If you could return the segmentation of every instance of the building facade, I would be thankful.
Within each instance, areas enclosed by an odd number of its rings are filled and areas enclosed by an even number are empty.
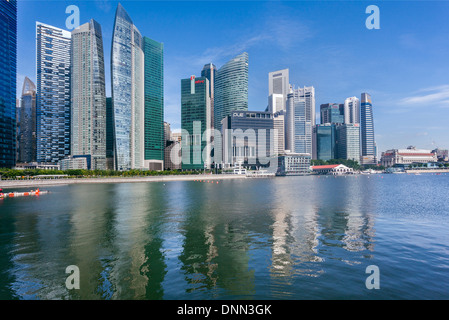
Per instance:
[[[337,158],[340,159],[353,160],[359,162],[360,160],[360,124],[344,124],[336,127],[337,135]]]
[[[113,111],[112,98],[107,96],[106,101],[106,170],[115,170],[114,163],[114,124]]]
[[[274,113],[282,110],[286,111],[287,96],[289,92],[290,88],[289,79],[289,69],[284,69],[276,71],[268,73],[268,87],[269,91],[268,102],[268,111]]]
[[[234,111],[233,113],[222,120],[222,130],[223,136],[222,140],[223,146],[223,167],[231,167],[240,162],[246,167],[276,167],[278,163],[272,163],[278,152],[277,139],[274,130],[274,119],[273,114],[269,112],[251,111]]]
[[[404,149],[394,149],[388,150],[382,153],[380,162],[382,166],[387,167],[392,167],[398,164],[405,165],[416,163],[422,163],[437,162],[438,158],[436,153],[426,149],[417,149],[413,146],[409,146],[408,148]]]
[[[354,96],[355,97],[349,97],[345,99],[344,104],[344,123],[347,124],[351,124],[360,123],[360,99]]]
[[[201,75],[202,77],[206,77],[209,81],[209,90],[210,102],[211,108],[210,106],[211,113],[210,111],[211,117],[211,124],[212,130],[214,127],[214,106],[215,88],[214,90],[215,85],[215,81],[216,77],[217,69],[215,65],[211,63],[204,65],[203,70],[202,68]]]
[[[11,168],[15,166],[16,160],[16,89],[17,67],[17,0],[0,0],[0,56],[1,60],[0,67],[0,77],[1,81],[0,90],[0,167],[6,167]]]
[[[311,155],[313,154],[312,132],[312,128],[315,123],[315,92],[313,87],[303,87],[305,88],[292,89],[288,95],[287,104],[286,129],[286,150],[289,150],[294,153],[307,153]]]
[[[327,104],[322,104],[320,107],[320,120],[321,124],[332,123],[336,124],[340,124],[344,123],[344,108],[342,108],[340,104],[334,103],[329,103]]]
[[[93,19],[88,22],[74,29],[71,34],[72,42],[71,59],[72,63],[71,70],[71,97],[72,107],[71,130],[71,156],[86,155],[91,156],[91,169],[106,170],[106,123],[107,119],[106,112],[106,100],[104,54],[101,26]]]
[[[20,102],[20,110],[18,119],[18,139],[19,143],[18,158],[18,162],[23,163],[27,163],[36,162],[36,88],[34,83],[27,77],[25,77]]]
[[[248,111],[248,54],[244,52],[229,61],[217,70],[214,88],[214,128],[221,128],[221,122],[224,117],[229,116],[234,110],[244,111]]]
[[[190,79],[181,79],[181,118],[182,140],[182,168],[189,170],[201,170],[205,168],[210,168],[211,164],[210,155],[211,150],[210,137],[210,128],[211,130],[210,115],[209,82],[206,77],[199,77],[191,76]]]
[[[164,135],[164,69],[163,67],[164,63],[163,56],[164,48],[163,43],[157,42],[144,36],[143,41],[145,64],[145,152],[144,167],[153,170],[163,170],[164,150],[165,146]]]
[[[285,154],[278,157],[278,168],[277,175],[285,176],[292,175],[305,175],[311,172],[310,168],[311,158],[310,154],[302,154],[288,153],[290,154]]]
[[[37,36],[37,46],[36,50],[37,64],[37,99],[36,103],[37,125],[37,162],[42,163],[56,163],[69,155],[71,151],[71,32],[38,22],[36,22]]]
[[[377,162],[376,146],[374,133],[374,129],[373,110],[371,96],[366,93],[362,93],[361,97],[360,114],[361,136],[361,164],[376,164]]]
[[[337,127],[335,124],[328,123],[324,124],[321,124],[314,126],[313,133],[314,141],[314,145],[316,146],[314,154],[312,156],[313,159],[325,160],[336,159],[338,155],[337,150]]]
[[[111,55],[111,73],[113,114],[114,122],[114,138],[115,142],[114,151],[115,170],[143,169],[144,165],[145,145],[144,146],[145,123],[144,74],[145,69],[144,63],[143,40],[142,36],[121,4],[118,4],[116,12],[114,25]]]

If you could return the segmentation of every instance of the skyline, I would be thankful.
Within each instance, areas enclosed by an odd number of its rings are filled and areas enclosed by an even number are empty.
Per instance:
[[[181,99],[180,80],[194,74],[199,75],[205,64],[212,63],[219,68],[232,57],[246,51],[249,56],[249,111],[264,111],[268,100],[268,72],[289,68],[290,83],[298,87],[314,86],[316,91],[316,106],[326,103],[344,103],[345,99],[366,92],[372,96],[376,139],[379,153],[391,148],[404,148],[410,144],[422,148],[449,148],[448,135],[445,131],[444,115],[449,108],[449,85],[446,76],[449,64],[445,57],[449,52],[449,43],[442,39],[449,31],[449,24],[444,18],[449,11],[449,3],[383,2],[379,3],[381,22],[381,30],[367,30],[365,9],[371,2],[344,2],[326,1],[318,3],[293,1],[284,3],[262,2],[198,2],[120,1],[141,33],[164,44],[165,119],[175,131],[180,128]],[[112,39],[112,29],[117,1],[52,2],[53,10],[44,11],[40,1],[27,1],[18,3],[18,69],[17,94],[19,98],[26,75],[36,84],[34,27],[37,21],[65,29],[65,8],[72,3],[80,8],[80,25],[94,18],[102,26],[105,52],[106,93],[111,97],[110,78],[110,54]],[[363,49],[362,43],[371,43],[367,49]],[[315,110],[319,124],[319,110]]]

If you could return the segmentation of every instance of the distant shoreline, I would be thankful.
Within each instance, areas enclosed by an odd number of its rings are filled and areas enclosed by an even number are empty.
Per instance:
[[[228,174],[202,174],[198,175],[176,175],[137,177],[112,177],[90,178],[72,178],[50,179],[20,180],[0,180],[0,188],[14,188],[33,187],[54,186],[72,184],[81,184],[104,183],[131,183],[154,182],[185,181],[189,181],[200,180],[204,181],[238,179],[246,178],[246,175]]]

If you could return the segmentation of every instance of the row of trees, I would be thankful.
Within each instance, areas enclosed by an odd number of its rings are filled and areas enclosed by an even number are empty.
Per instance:
[[[166,170],[162,171],[142,170],[133,169],[126,171],[104,170],[87,170],[81,169],[59,170],[31,169],[20,170],[14,169],[0,168],[0,175],[2,179],[14,179],[24,177],[34,177],[40,175],[67,175],[72,178],[79,177],[142,177],[147,176],[170,175],[184,175],[205,173],[203,170],[199,171]],[[207,171],[208,174],[211,171]]]

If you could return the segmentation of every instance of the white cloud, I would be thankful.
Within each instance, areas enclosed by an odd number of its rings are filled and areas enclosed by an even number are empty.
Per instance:
[[[405,105],[421,105],[425,104],[429,105],[430,104],[434,106],[438,105],[439,106],[448,106],[449,102],[449,85],[443,85],[419,90],[416,94],[406,98],[401,99],[398,104]]]

